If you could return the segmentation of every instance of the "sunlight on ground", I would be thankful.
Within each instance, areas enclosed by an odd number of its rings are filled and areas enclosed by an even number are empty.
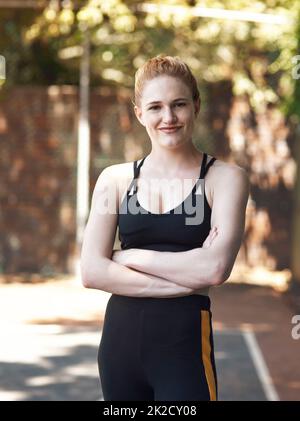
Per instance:
[[[240,265],[236,265],[232,272],[231,276],[227,282],[258,285],[261,286],[268,286],[273,288],[279,292],[285,292],[288,288],[290,284],[291,278],[291,271],[287,269],[280,271],[273,271],[269,270],[262,266],[257,266],[254,268],[250,268],[247,266]]]
[[[100,394],[97,361],[97,351],[101,335],[101,330],[97,328],[69,327],[54,325],[31,325],[12,323],[0,327],[0,356],[2,379],[0,387],[0,401],[5,400],[77,400],[81,397],[85,400],[97,400]],[[86,383],[88,387],[85,393]]]

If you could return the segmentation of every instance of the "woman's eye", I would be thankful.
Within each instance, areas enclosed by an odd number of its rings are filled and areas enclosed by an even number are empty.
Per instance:
[[[160,108],[159,106],[154,106],[148,109],[150,110],[155,109],[153,110]],[[175,106],[179,106],[180,107],[185,105],[185,103],[178,103],[176,104],[175,105]]]

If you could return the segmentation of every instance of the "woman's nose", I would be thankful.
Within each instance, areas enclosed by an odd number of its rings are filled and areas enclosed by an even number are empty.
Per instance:
[[[163,114],[163,119],[165,123],[172,122],[176,120],[176,115],[173,109],[169,107],[168,107],[164,109]]]

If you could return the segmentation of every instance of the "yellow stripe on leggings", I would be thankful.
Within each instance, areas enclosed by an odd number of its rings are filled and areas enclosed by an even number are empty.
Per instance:
[[[216,401],[216,387],[215,378],[214,374],[210,354],[211,356],[210,332],[211,331],[210,326],[210,313],[206,310],[201,310],[201,318],[202,340],[202,356],[205,372],[206,377],[209,389],[210,396],[210,400]]]

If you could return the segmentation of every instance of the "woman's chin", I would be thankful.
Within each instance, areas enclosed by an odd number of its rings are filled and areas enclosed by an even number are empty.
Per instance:
[[[171,138],[160,139],[158,143],[165,147],[168,147],[172,149],[179,147],[185,144],[186,144],[187,141],[185,139],[179,138],[175,138],[169,137]]]

